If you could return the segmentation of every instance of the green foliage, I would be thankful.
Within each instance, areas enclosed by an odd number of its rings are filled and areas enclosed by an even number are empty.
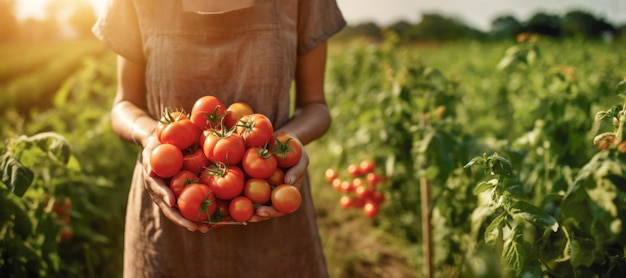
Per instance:
[[[10,110],[4,110],[4,120],[0,124],[0,134],[7,138],[6,147],[2,148],[2,182],[5,186],[0,206],[8,208],[5,215],[1,217],[4,234],[1,248],[2,256],[2,277],[85,277],[118,276],[122,269],[123,223],[128,187],[137,153],[136,147],[123,142],[112,132],[109,121],[109,112],[115,86],[115,60],[113,55],[83,57],[78,71],[64,77],[54,95],[47,97],[51,107],[42,112],[33,112],[27,120]],[[57,204],[61,204],[68,199],[72,206],[68,215],[61,215],[55,211]]]
[[[596,274],[619,276],[624,273],[624,154],[620,152],[624,123],[623,106],[614,102],[616,93],[626,93],[623,46],[575,42],[555,42],[528,38],[514,45],[467,43],[449,44],[439,48],[399,45],[400,38],[388,33],[379,45],[356,40],[330,50],[326,88],[328,104],[334,120],[327,135],[306,147],[312,161],[309,168],[316,200],[333,193],[318,182],[327,168],[343,169],[356,161],[373,159],[385,175],[386,200],[377,219],[352,223],[359,216],[339,210],[322,199],[316,203],[329,264],[334,276],[356,276],[374,265],[377,274],[384,273],[386,263],[407,260],[412,270],[398,276],[417,276],[423,268],[424,238],[420,225],[423,220],[420,186],[430,188],[429,212],[431,219],[436,276],[488,277],[513,276],[587,277]],[[33,86],[33,93],[42,99],[28,107],[28,115],[8,107],[3,110],[0,133],[7,140],[0,157],[2,191],[0,205],[2,276],[119,276],[122,268],[123,226],[126,197],[137,153],[136,146],[122,142],[111,130],[109,112],[116,85],[114,55],[102,55],[101,48],[85,49],[79,60],[63,64],[54,90]],[[0,75],[9,84],[16,84],[33,70],[36,77],[51,73],[36,62],[24,62],[19,75]],[[67,199],[73,203],[68,222],[54,212],[54,205]],[[382,240],[396,246],[372,251],[367,248]],[[61,242],[60,234],[72,228],[72,239]],[[31,56],[44,60],[55,51]],[[16,53],[3,48],[2,57]],[[358,240],[364,232],[369,244]],[[499,70],[499,61],[511,60]]]
[[[330,58],[327,82],[328,101],[334,121],[328,134],[319,143],[333,155],[323,157],[323,165],[341,169],[353,161],[371,158],[384,167],[390,183],[386,189],[389,202],[383,206],[373,226],[403,238],[416,250],[423,250],[421,198],[420,186],[426,180],[432,191],[430,210],[432,217],[436,269],[456,268],[456,273],[474,277],[511,276],[583,276],[589,273],[615,274],[621,271],[624,245],[616,240],[621,234],[607,235],[605,231],[621,228],[621,222],[606,213],[624,210],[620,205],[608,205],[617,198],[597,189],[571,206],[563,207],[569,189],[579,182],[581,173],[598,166],[582,166],[593,161],[592,137],[607,128],[592,117],[597,107],[611,106],[616,92],[615,83],[624,78],[616,70],[626,57],[608,47],[573,43],[555,43],[529,34],[513,46],[461,44],[448,46],[451,50],[443,54],[441,49],[399,47],[397,37],[389,34],[380,45],[351,42]],[[616,192],[622,182],[615,174],[602,183],[613,182],[617,187],[602,187],[605,191]],[[416,269],[423,269],[419,251],[411,251]],[[611,242],[579,234],[586,224],[593,230],[584,231]],[[609,117],[617,117],[621,106],[613,111],[604,111]],[[494,155],[471,158],[474,154],[497,151]],[[470,171],[470,166],[481,167],[486,171]],[[569,219],[563,218],[564,211],[575,214]],[[588,223],[573,219],[597,219]],[[591,212],[577,213],[588,206]],[[562,55],[564,50],[573,51],[570,55]],[[624,88],[621,81],[617,91]]]

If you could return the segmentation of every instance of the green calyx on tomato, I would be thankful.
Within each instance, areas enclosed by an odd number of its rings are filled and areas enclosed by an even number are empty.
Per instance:
[[[285,133],[280,133],[275,136],[270,146],[270,150],[275,157],[276,157],[278,166],[284,168],[290,168],[298,163],[302,155],[302,147],[301,143],[291,136]]]
[[[192,122],[202,130],[205,130],[210,128],[214,128],[220,125],[226,113],[226,107],[217,97],[213,96],[204,96],[195,101],[193,106],[190,117]]]
[[[250,148],[253,147],[260,147],[265,145],[272,139],[274,130],[272,123],[268,117],[262,114],[254,113],[255,114],[244,115],[235,126],[236,126],[236,131],[244,140],[246,147]]]
[[[170,108],[165,108],[157,125],[157,137],[160,142],[174,145],[182,150],[189,148],[196,143],[196,139],[201,134],[201,130],[190,120],[188,114],[183,110],[173,110]]]
[[[277,161],[274,155],[265,147],[253,147],[247,149],[244,153],[241,163],[244,170],[248,175],[255,178],[259,178],[266,179],[273,175],[277,167]]]

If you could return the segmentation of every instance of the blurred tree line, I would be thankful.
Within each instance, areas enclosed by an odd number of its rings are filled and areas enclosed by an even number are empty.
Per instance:
[[[401,20],[387,26],[380,26],[375,23],[371,22],[348,26],[336,36],[340,38],[365,37],[376,39],[381,39],[383,31],[388,30],[394,31],[402,42],[433,41],[449,41],[463,39],[494,40],[510,38],[514,38],[517,34],[526,32],[558,38],[605,39],[626,39],[626,23],[616,27],[604,19],[584,10],[572,10],[562,15],[538,12],[525,21],[521,21],[512,15],[502,15],[492,20],[490,30],[484,31],[473,28],[456,18],[434,13],[423,14],[420,22],[416,23]],[[18,19],[16,15],[16,0],[0,0],[0,43],[23,41],[45,41],[72,38],[91,37],[90,29],[96,19],[95,11],[87,0],[51,0],[47,3],[45,17],[41,19],[30,18],[26,19]]]
[[[377,40],[382,38],[382,33],[387,30],[394,31],[402,42],[437,41],[450,41],[462,39],[491,40],[496,40],[514,38],[521,33],[532,33],[557,38],[575,38],[593,40],[605,39],[603,40],[626,39],[626,24],[616,27],[604,19],[586,11],[576,9],[569,11],[562,15],[537,12],[524,22],[511,15],[502,15],[492,20],[490,30],[484,31],[473,28],[456,18],[434,13],[423,14],[420,22],[413,23],[403,20],[398,21],[387,26],[380,26],[373,22],[369,22],[348,26],[337,35],[341,38],[366,37]]]
[[[95,23],[96,15],[94,10],[90,3],[86,0],[50,0],[46,6],[45,16],[40,19],[35,18],[19,19],[16,15],[16,0],[0,0],[0,43],[7,43],[23,41],[44,41],[82,38],[91,36],[91,26]]]

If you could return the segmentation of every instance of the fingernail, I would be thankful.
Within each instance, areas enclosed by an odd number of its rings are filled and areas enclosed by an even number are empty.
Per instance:
[[[270,215],[266,212],[260,212],[256,215],[263,217],[267,217]]]

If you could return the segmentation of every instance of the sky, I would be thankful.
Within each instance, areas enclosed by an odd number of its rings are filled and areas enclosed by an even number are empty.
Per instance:
[[[560,15],[574,8],[580,8],[589,12],[598,17],[604,18],[613,24],[626,24],[626,0],[620,0],[337,0],[344,16],[350,24],[368,21],[372,21],[382,25],[387,25],[401,19],[415,23],[419,22],[422,13],[436,12],[449,17],[456,17],[468,25],[485,31],[489,31],[492,20],[501,15],[512,15],[521,21],[527,20],[538,11],[542,11]]]
[[[437,12],[445,16],[458,18],[469,26],[489,32],[491,21],[499,15],[514,15],[519,21],[524,21],[537,12],[541,11],[561,15],[574,8],[579,8],[590,12],[597,17],[601,17],[613,24],[621,25],[626,23],[626,0],[621,0],[336,0],[348,24],[356,24],[366,22],[374,22],[380,25],[384,26],[403,19],[413,23],[419,22],[421,13]],[[49,0],[18,0],[17,14],[19,18],[34,17],[42,18],[44,14],[44,7]],[[98,14],[106,5],[106,0],[89,0],[94,6]]]

